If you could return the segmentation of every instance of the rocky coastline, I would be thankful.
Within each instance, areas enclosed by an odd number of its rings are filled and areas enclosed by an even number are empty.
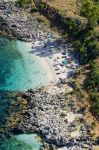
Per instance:
[[[0,134],[1,138],[5,133],[8,137],[14,134],[23,133],[31,133],[35,132],[39,134],[43,139],[43,145],[41,149],[52,149],[54,150],[63,147],[67,148],[69,150],[93,150],[93,144],[95,144],[95,142],[90,135],[90,131],[91,127],[88,123],[88,122],[84,120],[83,116],[83,112],[81,108],[73,101],[74,97],[73,98],[70,94],[66,94],[65,80],[64,82],[62,79],[62,81],[56,84],[52,84],[46,87],[43,87],[39,89],[30,90],[26,92],[22,93],[15,94],[12,98],[12,99],[16,99],[10,104],[9,110],[8,108],[7,113],[9,112],[9,117],[5,120],[4,133],[1,129]],[[15,2],[0,2],[0,34],[3,35],[7,35],[10,37],[14,37],[21,40],[29,42],[34,41],[38,39],[38,33],[43,32],[41,33],[45,33],[46,29],[43,25],[39,24],[39,22],[31,17],[30,12],[31,7],[27,9],[27,11],[23,8],[17,8],[15,4]],[[39,38],[42,39],[42,34]],[[14,95],[12,94],[10,93],[10,95]],[[5,128],[6,125],[6,130]]]
[[[18,112],[13,112],[7,121],[6,125],[8,130],[9,135],[10,133],[14,134],[19,133],[31,133],[35,132],[39,134],[43,139],[44,143],[48,143],[47,148],[55,146],[54,147],[55,150],[59,147],[65,147],[68,149],[80,149],[92,150],[94,141],[92,139],[89,133],[90,133],[91,126],[88,123],[88,122],[83,119],[83,112],[79,106],[75,103],[74,104],[73,97],[70,95],[65,95],[64,89],[64,85],[60,83],[59,85],[52,85],[47,87],[43,87],[39,89],[31,90],[28,91],[24,93],[21,93],[20,96],[17,96],[17,101],[12,104],[12,108],[16,110],[17,107]],[[42,149],[46,148],[46,144],[44,144]]]
[[[34,17],[33,19],[30,13],[31,9],[31,5],[29,8],[23,8],[17,7],[15,2],[9,1],[11,2],[7,2],[3,1],[4,2],[0,2],[0,32],[1,34],[6,32],[6,36],[7,34],[9,37],[13,37],[18,39],[21,40],[28,42],[30,42],[35,39],[37,39],[38,35],[38,31],[41,30],[43,31],[41,32],[45,32],[46,30]]]

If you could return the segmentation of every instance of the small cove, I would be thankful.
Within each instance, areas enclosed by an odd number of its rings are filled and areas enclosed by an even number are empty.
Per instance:
[[[15,40],[12,40],[10,41],[6,39],[4,41],[4,38],[0,38],[0,90],[5,91],[25,91],[32,88],[36,88],[47,84],[47,78],[46,71],[37,58],[36,55],[31,53],[31,49],[28,45],[27,43]],[[4,43],[4,45],[1,44]]]
[[[29,43],[22,42],[17,40],[9,40],[5,38],[1,38],[0,36],[0,91],[5,92],[5,91],[9,92],[14,91],[25,91],[29,89],[33,89],[39,87],[43,85],[47,85],[48,84],[47,75],[46,71],[36,56],[36,55],[31,53],[31,49],[29,45]],[[0,150],[39,150],[41,144],[35,137],[38,135],[34,134],[22,134],[20,135],[12,136],[12,138],[8,139],[6,138],[4,139],[2,144],[0,144]],[[0,95],[0,117],[0,126],[2,126],[2,123],[6,121],[5,120],[7,117],[6,110],[8,109],[9,105],[9,101]]]

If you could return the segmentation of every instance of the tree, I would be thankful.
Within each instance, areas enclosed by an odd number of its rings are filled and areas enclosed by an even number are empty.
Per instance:
[[[89,0],[84,0],[86,1],[82,0],[81,0],[82,4],[81,2],[82,6],[81,7],[81,11],[80,11],[82,16],[86,17],[88,20],[88,25],[92,27],[97,24],[97,22],[99,18],[99,5],[94,2],[95,1]]]

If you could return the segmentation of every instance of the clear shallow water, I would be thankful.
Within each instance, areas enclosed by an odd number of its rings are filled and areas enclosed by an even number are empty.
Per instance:
[[[35,134],[19,134],[21,135],[12,136],[10,139],[6,138],[4,140],[3,139],[1,144],[1,136],[0,139],[0,150],[39,150],[41,145],[43,144],[39,141],[41,140],[38,141],[39,137]],[[11,114],[11,112],[17,112],[18,110],[18,108],[12,107],[11,106],[12,101],[15,102],[18,96],[17,93],[13,92],[14,93],[10,92],[0,92],[0,132],[3,129],[5,129],[5,123],[7,122],[7,118],[9,118]],[[35,138],[36,137],[38,138]]]
[[[47,83],[47,79],[46,70],[41,65],[39,61],[35,55],[31,53],[31,48],[29,48],[28,44],[24,42],[11,40],[10,42],[9,40],[2,38],[0,38],[0,91],[23,91],[33,88],[39,87],[42,85],[46,85]],[[39,150],[41,143],[37,141],[36,137],[35,139],[35,134],[29,134],[31,135],[26,134],[22,134],[22,135],[13,136],[13,137],[9,139],[5,139],[1,145],[0,146],[0,150]],[[13,95],[12,98],[7,96],[7,95],[9,92],[6,94],[2,92],[0,94],[0,127],[1,127],[5,124],[6,120],[10,115],[7,110],[10,106],[11,101],[13,100]],[[6,43],[7,44],[2,44],[2,43]]]
[[[35,55],[31,53],[31,48],[29,48],[28,44],[24,42],[18,41],[14,41],[12,40],[10,41],[6,39],[0,38],[0,90],[6,91],[16,91],[14,90],[20,91],[24,91],[28,89],[33,88],[39,87],[43,85],[47,84],[47,77],[45,69],[42,67],[39,61]],[[1,44],[5,42],[7,44],[3,45]]]
[[[14,136],[13,137],[9,139],[5,139],[3,143],[3,144],[0,145],[0,150],[39,150],[41,145],[42,145],[38,139],[37,141],[38,138],[36,134],[24,134],[20,135]]]

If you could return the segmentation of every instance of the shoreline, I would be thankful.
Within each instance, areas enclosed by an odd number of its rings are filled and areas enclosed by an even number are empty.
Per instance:
[[[63,61],[61,51],[63,50],[64,52],[67,44],[65,41],[65,49],[64,46],[61,44],[64,43],[63,39],[59,37],[59,35],[57,36],[52,33],[52,31],[48,31],[44,26],[35,20],[31,19],[29,19],[30,14],[25,10],[23,9],[25,11],[23,16],[20,21],[20,18],[22,11],[21,9],[17,10],[17,9],[14,5],[14,3],[8,3],[8,6],[10,7],[5,8],[9,10],[11,9],[12,14],[9,13],[8,16],[9,16],[9,20],[6,19],[8,19],[7,14],[6,16],[4,12],[1,8],[1,16],[3,19],[8,21],[7,24],[10,30],[11,28],[13,32],[16,35],[17,39],[20,39],[25,42],[29,42],[30,46],[32,47],[33,43],[32,43],[36,38],[36,41],[38,41],[48,46],[45,48],[43,47],[38,50],[38,46],[36,44],[35,46],[35,50],[37,47],[36,55],[43,67],[47,72],[47,76],[49,83],[54,82],[56,82],[63,78],[64,81],[65,77],[67,80],[68,73],[70,70],[74,71],[74,69],[71,69],[71,66],[73,61],[71,61],[71,63],[69,66],[69,67],[63,65],[62,62]],[[17,16],[15,9],[16,10],[18,11],[20,15]],[[16,8],[12,11],[12,7]],[[5,4],[2,4],[2,7],[5,6]],[[60,57],[59,59],[61,62],[58,61],[58,57]],[[60,67],[62,66],[59,64],[61,64],[65,67]],[[22,27],[23,25],[24,27],[24,28]],[[38,29],[35,28],[38,27]],[[43,50],[43,55],[42,53]],[[49,57],[51,56],[52,58]],[[18,19],[19,21],[17,21]],[[14,28],[13,26],[14,24]],[[55,61],[56,59],[56,63]],[[27,16],[29,17],[26,17]]]
[[[89,132],[90,127],[84,119],[84,116],[82,111],[81,113],[81,109],[73,100],[74,97],[71,95],[66,95],[65,86],[60,83],[58,87],[56,84],[54,88],[52,84],[48,87],[44,86],[45,90],[41,89],[31,90],[27,92],[25,92],[17,96],[16,101],[14,106],[12,103],[12,108],[15,107],[19,106],[19,112],[12,113],[10,117],[8,118],[9,124],[7,124],[8,130],[11,134],[18,131],[23,133],[26,132],[26,133],[36,131],[39,133],[41,133],[41,137],[44,137],[44,142],[46,141],[49,145],[49,147],[54,145],[66,147],[66,146],[71,149],[78,148],[76,149],[82,148],[91,149],[94,141],[91,140],[90,136],[88,130]],[[38,46],[37,45],[33,48],[37,49],[35,53],[37,58],[41,63],[41,65],[45,68],[43,69],[47,69],[47,76],[49,83],[53,80],[53,81],[65,76],[66,78],[66,84],[67,82],[67,76],[69,71],[71,70],[69,67],[65,66],[63,68],[59,65],[61,63],[62,65],[62,56],[63,56],[60,51],[65,50],[64,46],[60,45],[61,42],[56,42],[57,38],[55,38],[51,34],[51,36],[50,40],[52,37],[53,39],[52,45],[54,45],[54,49],[56,49],[55,53],[49,53],[50,48],[51,50],[50,43],[46,42],[44,43],[49,45],[48,46],[45,50],[43,48],[38,50]],[[41,43],[43,43],[44,39],[48,38],[47,34],[46,35],[41,33],[41,35],[37,36],[34,34],[32,24],[29,29],[28,25],[30,25],[31,20],[28,20],[28,24],[25,28],[22,28],[22,24],[15,22],[15,18],[11,17],[9,21],[9,22],[14,23],[10,20],[13,18],[15,24],[18,25],[15,29],[19,27],[20,25],[21,29],[17,31],[17,37],[20,33],[20,38],[21,38],[32,41],[32,42],[28,44],[32,50],[33,43],[32,35],[35,36],[36,41],[40,41],[40,39],[38,38],[42,38]],[[66,48],[68,52],[68,46],[66,42]],[[23,24],[27,21],[23,19]],[[21,37],[23,33],[25,33],[25,36]],[[72,60],[71,63],[73,65],[74,60]],[[68,92],[69,88],[67,84],[67,90]],[[48,56],[43,55],[48,53]],[[28,33],[30,38],[29,40],[28,38]],[[58,93],[56,89],[56,87],[58,89]],[[23,29],[26,29],[26,33],[24,30]],[[14,118],[17,118],[18,115],[18,120]],[[41,31],[44,30],[40,28]],[[42,51],[43,49],[43,53],[42,55]],[[50,60],[50,56],[52,57]],[[53,66],[54,64],[55,63],[55,66]],[[58,64],[57,66],[56,63],[58,63]],[[55,70],[58,69],[58,71]],[[34,22],[31,23],[33,24]],[[57,55],[56,53],[57,50]],[[62,91],[64,90],[65,92]]]
[[[83,114],[79,112],[81,108],[73,101],[73,97],[69,95],[65,98],[64,99],[65,93],[64,92],[58,93],[57,94],[55,89],[55,94],[49,92],[49,91],[51,87],[53,92],[54,90],[51,85],[49,88],[43,87],[45,88],[35,90],[31,90],[27,92],[20,94],[20,101],[16,101],[16,107],[19,106],[19,111],[14,114],[12,112],[12,117],[8,117],[7,127],[9,130],[9,135],[11,132],[13,136],[18,131],[22,133],[33,133],[33,131],[38,134],[42,138],[42,142],[43,144],[41,148],[42,150],[49,149],[50,149],[50,145],[51,146],[57,150],[61,147],[62,148],[72,149],[77,148],[77,149],[86,147],[89,149],[91,148],[93,143],[92,139],[91,139],[88,131],[90,128],[87,121],[83,118]],[[18,120],[14,119],[17,114],[18,116]],[[24,102],[24,104],[22,109],[20,104],[23,104]],[[19,99],[19,95],[17,95],[17,100]],[[59,90],[60,92],[60,87],[57,87]],[[62,84],[62,88],[64,88]],[[16,128],[17,126],[17,130],[16,132]]]
[[[54,73],[54,68],[52,68],[51,63],[49,59],[50,58],[39,57],[41,56],[36,56],[36,57],[41,64],[45,71],[47,72],[48,84],[55,82],[57,78],[55,72]],[[32,45],[32,42],[26,42],[28,47],[32,50],[32,47],[31,49]]]
[[[55,41],[54,42],[53,40],[54,37],[51,38],[53,39],[48,40],[50,39],[48,38],[46,34],[46,38],[47,42],[45,42],[45,39],[42,34],[43,40],[40,41],[39,38],[34,42],[26,42],[28,46],[31,51],[36,57],[41,64],[44,69],[46,72],[48,80],[48,85],[54,83],[63,82],[67,83],[68,82],[68,78],[71,78],[75,73],[75,69],[79,66],[78,63],[75,62],[75,58],[74,58],[69,54],[69,50],[67,49],[71,48],[67,46],[67,44],[66,42],[63,46],[62,44],[59,46],[57,45],[57,49],[54,45],[58,44],[56,43],[57,37]],[[53,41],[52,44],[48,44],[48,41],[52,42],[51,41],[49,41],[51,40]],[[64,61],[67,61],[67,65],[63,64]],[[71,90],[72,88],[68,86],[68,90],[69,89]],[[45,45],[47,45],[46,48],[45,47],[44,49]],[[62,41],[63,43],[63,39],[61,39]],[[43,42],[43,47],[42,45]]]
[[[46,68],[47,75],[48,81],[48,83],[52,83],[56,81],[56,76],[54,71],[51,65],[49,60],[47,59],[49,58],[42,58],[38,57],[38,59],[41,63],[44,69]]]

